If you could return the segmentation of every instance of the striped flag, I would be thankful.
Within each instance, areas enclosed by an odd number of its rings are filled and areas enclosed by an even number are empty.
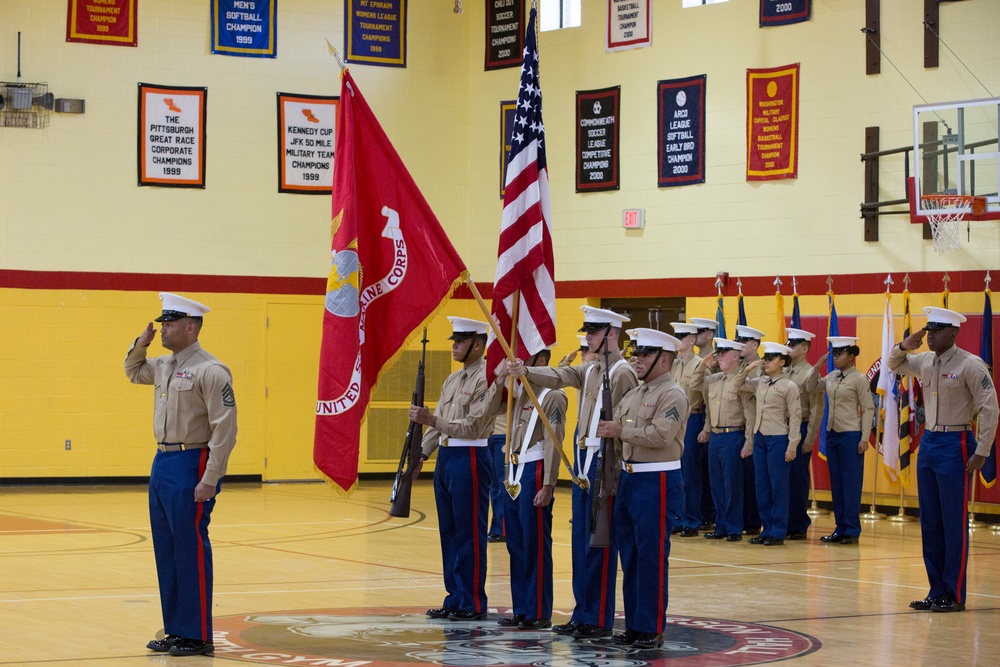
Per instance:
[[[895,344],[891,295],[887,292],[885,296],[883,319],[881,356],[879,364],[879,374],[876,392],[880,398],[879,410],[877,420],[877,433],[876,442],[883,457],[884,470],[890,479],[896,481],[899,476],[899,403],[897,375],[888,368],[889,356]]]
[[[900,483],[904,486],[909,485],[912,447],[912,439],[916,432],[916,392],[910,377],[906,375],[899,375],[899,475]],[[911,333],[910,296],[908,289],[904,289],[903,293],[904,301],[903,330],[902,339],[906,339]]]
[[[993,371],[993,317],[991,303],[991,293],[988,286],[984,294],[984,307],[981,337],[980,356],[987,366],[992,377]],[[995,483],[997,474],[996,447],[994,442],[994,446],[980,471],[981,481],[986,488],[991,488]]]
[[[830,409],[828,397],[824,391],[824,410],[820,426],[818,454],[824,461],[827,460],[827,435]],[[828,300],[828,337],[839,336],[839,321],[835,305],[834,294],[832,290],[827,292]],[[828,341],[827,348],[827,375],[834,370],[834,364],[832,350],[832,345]]]
[[[535,29],[537,12],[533,3],[528,22],[520,83],[507,167],[503,209],[492,311],[501,332],[508,336],[512,328],[515,294],[519,299],[517,314],[517,358],[525,359],[556,341],[554,262],[551,228],[551,213],[544,136],[537,42]],[[493,379],[495,369],[504,355],[499,342],[491,337],[487,355],[487,378]]]

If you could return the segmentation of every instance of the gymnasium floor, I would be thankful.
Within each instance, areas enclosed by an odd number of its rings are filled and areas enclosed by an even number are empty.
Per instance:
[[[622,652],[602,643],[584,644],[544,632],[502,631],[493,620],[464,623],[426,620],[423,609],[440,605],[443,595],[436,520],[429,479],[414,489],[413,512],[408,520],[388,517],[389,482],[367,482],[348,499],[337,497],[325,484],[225,485],[211,523],[215,559],[215,657],[176,658],[147,652],[144,646],[161,628],[144,487],[3,488],[0,497],[0,665],[80,667],[185,664],[391,665],[610,667],[741,665],[787,660],[789,667],[820,665],[974,665],[994,663],[1000,655],[1000,534],[981,528],[972,532],[967,612],[942,614],[909,611],[907,603],[927,594],[917,524],[867,523],[859,546],[826,546],[817,539],[832,528],[830,516],[817,518],[807,540],[773,548],[675,537],[670,562],[670,621],[663,650]],[[569,489],[559,488],[554,509],[556,623],[564,621],[572,606],[569,539]],[[488,589],[491,607],[505,611],[510,601],[504,544],[490,544]]]

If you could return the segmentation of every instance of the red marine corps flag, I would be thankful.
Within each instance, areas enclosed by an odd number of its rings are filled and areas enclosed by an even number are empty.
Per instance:
[[[515,295],[519,295],[516,356],[522,360],[555,343],[555,303],[554,260],[551,231],[551,215],[544,136],[537,42],[535,32],[537,11],[533,3],[529,16],[519,90],[507,166],[504,200],[492,310],[500,330],[505,337],[511,333]],[[492,338],[487,353],[487,379],[494,378],[493,371],[504,356],[500,343]]]
[[[412,334],[430,319],[459,282],[465,267],[347,70],[342,73],[341,107],[338,114],[332,195],[332,234],[331,267],[327,283],[320,364],[313,461],[322,473],[346,491],[357,482],[361,423],[366,416],[369,399],[383,369],[391,363]]]

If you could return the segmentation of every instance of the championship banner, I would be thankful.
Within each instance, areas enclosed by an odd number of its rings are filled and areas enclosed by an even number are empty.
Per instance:
[[[211,0],[211,50],[213,54],[247,57],[276,58],[277,12],[277,0]]]
[[[205,188],[205,143],[207,88],[189,87],[166,87],[139,83],[138,126],[138,157],[139,185],[200,188]]]
[[[652,0],[607,0],[608,7],[607,26],[607,37],[606,52],[618,51],[651,46],[651,22]]]
[[[137,0],[68,0],[68,7],[66,41],[98,44],[137,47]]]
[[[516,100],[500,101],[500,127],[501,131],[500,136],[500,198],[503,199],[505,192],[507,165],[507,157],[511,149],[511,141],[517,104]]]
[[[705,183],[705,114],[706,74],[692,77],[658,82],[657,100],[658,106],[658,187],[669,187]]]
[[[797,177],[798,145],[798,109],[800,64],[796,64],[783,67],[747,70],[747,181],[773,180]]]
[[[619,171],[620,159],[618,126],[620,118],[620,85],[611,88],[589,91],[577,91],[576,96],[576,123],[577,129],[576,152],[576,192],[589,192],[618,190],[620,185]]]
[[[406,67],[406,22],[407,0],[345,0],[345,34],[347,62],[390,67]]]
[[[332,186],[336,120],[340,97],[297,95],[278,92],[277,96],[278,104],[278,192],[306,194],[330,194]]]
[[[808,21],[810,17],[811,7],[811,0],[760,0],[760,27],[784,25]]]
[[[485,71],[521,66],[522,54],[524,46],[524,21],[523,0],[489,0],[486,7],[485,54]]]

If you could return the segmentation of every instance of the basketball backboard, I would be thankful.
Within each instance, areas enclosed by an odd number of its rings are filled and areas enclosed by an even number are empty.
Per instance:
[[[912,222],[926,222],[927,210],[920,196],[952,194],[986,197],[986,211],[981,215],[967,215],[965,219],[978,220],[1000,219],[1000,145],[998,141],[1000,122],[1000,97],[913,106],[915,170],[914,191],[911,201]]]

